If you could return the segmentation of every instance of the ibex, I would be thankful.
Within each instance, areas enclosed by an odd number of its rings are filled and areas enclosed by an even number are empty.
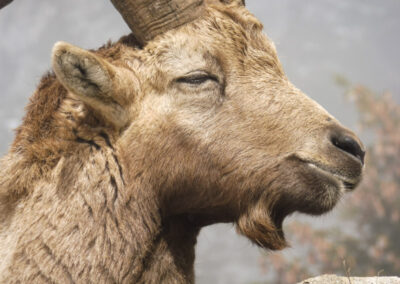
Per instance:
[[[284,218],[295,211],[316,215],[330,211],[345,192],[353,190],[361,179],[365,151],[359,139],[316,103],[291,84],[285,75],[272,42],[263,34],[261,23],[246,10],[242,0],[111,0],[133,32],[116,43],[107,45],[95,51],[87,51],[63,42],[55,44],[52,55],[53,72],[44,77],[26,109],[26,115],[8,154],[0,162],[0,283],[194,283],[194,250],[198,233],[205,226],[222,222],[235,223],[239,232],[261,247],[273,250],[283,249],[286,245],[282,225]]]

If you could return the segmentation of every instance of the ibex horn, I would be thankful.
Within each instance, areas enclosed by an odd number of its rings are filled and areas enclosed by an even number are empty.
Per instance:
[[[158,35],[164,33],[165,31],[173,29],[192,21],[197,18],[202,14],[204,7],[204,0],[121,0],[110,0],[114,5],[130,28],[137,39],[143,45]]]
[[[173,29],[192,21],[200,16],[204,9],[204,4],[205,0],[123,0],[110,0],[114,5],[130,28],[138,41],[143,45],[158,35],[164,33],[165,31]],[[14,0],[0,0],[0,9],[11,3]]]
[[[0,9],[1,9],[12,2],[14,0],[0,0]]]

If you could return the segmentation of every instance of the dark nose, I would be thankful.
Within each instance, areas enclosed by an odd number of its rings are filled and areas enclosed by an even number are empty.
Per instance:
[[[353,138],[345,133],[339,133],[331,137],[331,141],[333,145],[342,150],[355,157],[360,160],[363,165],[364,163],[365,152],[362,148],[362,147],[359,142],[358,142]]]

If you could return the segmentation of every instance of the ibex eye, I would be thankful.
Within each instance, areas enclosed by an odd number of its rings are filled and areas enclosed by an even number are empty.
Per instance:
[[[208,81],[211,81],[218,82],[218,78],[216,76],[204,73],[200,73],[202,74],[193,74],[183,77],[177,79],[176,82],[181,83],[189,84],[194,85],[199,85],[204,83]]]

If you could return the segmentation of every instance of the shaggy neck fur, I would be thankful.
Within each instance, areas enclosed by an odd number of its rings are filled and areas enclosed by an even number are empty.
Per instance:
[[[199,229],[183,217],[162,219],[155,190],[147,181],[146,173],[141,168],[129,168],[114,141],[115,133],[111,127],[93,127],[104,124],[101,117],[88,116],[88,110],[61,87],[52,75],[44,78],[27,110],[27,115],[22,126],[18,130],[11,152],[1,161],[0,200],[0,259],[0,283],[40,283],[45,282],[72,283],[193,283],[194,246]]]

